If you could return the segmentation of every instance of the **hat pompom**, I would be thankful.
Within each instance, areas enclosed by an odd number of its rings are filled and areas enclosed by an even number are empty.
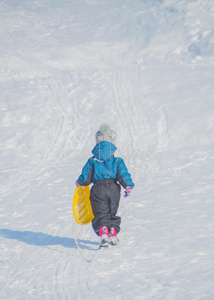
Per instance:
[[[110,126],[107,124],[103,124],[101,125],[99,130],[100,130],[101,135],[104,135],[110,132]]]

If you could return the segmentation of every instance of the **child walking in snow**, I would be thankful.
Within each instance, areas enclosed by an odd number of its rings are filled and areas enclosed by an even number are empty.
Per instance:
[[[119,233],[120,229],[121,218],[116,215],[119,206],[121,186],[125,189],[125,193],[124,197],[128,197],[131,193],[134,186],[132,179],[122,158],[116,156],[116,152],[117,148],[115,147],[117,135],[107,124],[100,125],[100,130],[95,134],[96,144],[92,151],[93,157],[90,158],[82,169],[82,173],[76,181],[76,185],[86,186],[93,183],[90,194],[90,199],[94,218],[92,221],[92,226],[96,234],[100,236],[100,247],[108,247],[109,243],[115,246],[119,241],[117,235]]]

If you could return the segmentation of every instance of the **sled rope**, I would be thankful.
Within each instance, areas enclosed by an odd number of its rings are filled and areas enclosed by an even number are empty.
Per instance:
[[[89,263],[94,262],[99,263],[94,259],[88,259],[83,253],[82,249],[79,247],[77,239],[76,226],[76,222],[74,221],[73,220],[72,231],[74,234],[74,238],[77,249],[81,255],[84,260]]]

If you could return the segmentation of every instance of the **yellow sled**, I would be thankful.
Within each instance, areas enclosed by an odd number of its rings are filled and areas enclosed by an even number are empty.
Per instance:
[[[73,215],[76,222],[81,225],[85,225],[91,222],[94,217],[92,210],[89,195],[90,197],[90,190],[89,186],[82,186],[78,185],[75,191],[73,201]]]

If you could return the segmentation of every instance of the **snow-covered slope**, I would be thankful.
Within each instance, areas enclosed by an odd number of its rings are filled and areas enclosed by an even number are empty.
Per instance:
[[[101,299],[214,300],[214,231],[213,176],[214,116],[214,4],[212,0],[125,0],[61,0],[14,1],[0,0],[0,131],[0,176],[1,196],[0,219],[0,298],[4,300]],[[122,229],[120,233],[120,245],[107,251],[98,251],[98,239],[90,225],[80,226],[73,221],[71,206],[75,187],[74,183],[87,159],[95,142],[94,135],[102,122],[108,123],[118,134],[118,151],[125,161],[136,185],[131,198],[122,198],[119,213],[122,217]]]

